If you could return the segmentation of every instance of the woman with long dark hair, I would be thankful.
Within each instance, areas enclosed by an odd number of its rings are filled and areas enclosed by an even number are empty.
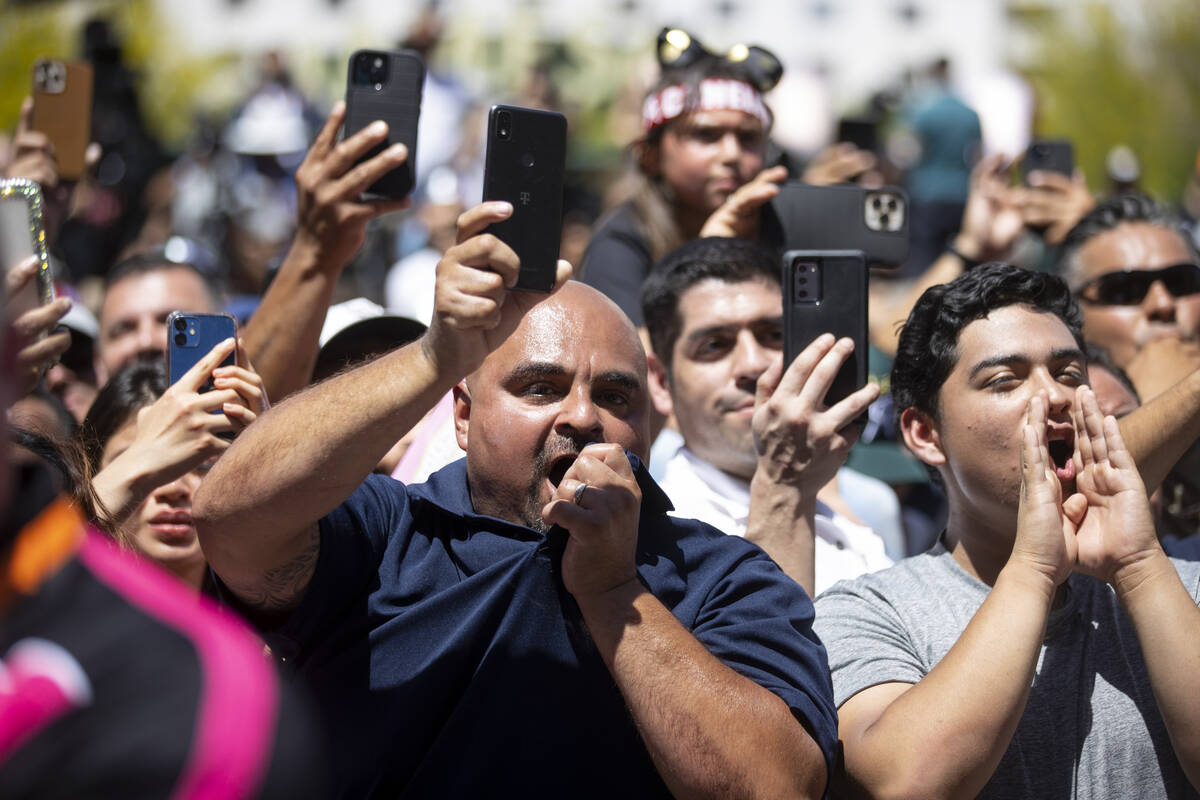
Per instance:
[[[642,282],[652,265],[676,247],[697,236],[738,236],[757,239],[760,207],[778,193],[777,184],[788,176],[784,166],[764,167],[772,115],[761,95],[774,86],[782,75],[782,66],[773,55],[759,47],[734,46],[725,56],[712,53],[681,29],[665,30],[659,35],[658,52],[662,75],[642,104],[643,135],[630,146],[634,164],[626,182],[625,199],[600,221],[581,267],[582,280],[606,293],[641,327],[640,295]]]
[[[125,546],[144,555],[198,590],[203,584],[207,570],[191,518],[191,499],[212,462],[227,448],[230,440],[221,435],[235,433],[251,423],[268,404],[261,379],[244,360],[237,366],[217,367],[233,348],[232,340],[216,347],[177,382],[168,388],[163,363],[136,362],[115,375],[97,396],[80,429],[80,439],[94,475],[92,486],[103,507],[99,521]],[[213,389],[203,391],[211,376]]]

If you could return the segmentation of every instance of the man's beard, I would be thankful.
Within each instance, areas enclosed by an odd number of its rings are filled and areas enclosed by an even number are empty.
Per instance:
[[[591,442],[586,436],[566,436],[552,432],[535,458],[533,472],[521,512],[521,521],[525,526],[544,533],[550,526],[542,519],[542,510],[546,502],[542,497],[542,488],[556,462],[564,456],[578,456],[579,452]],[[563,461],[555,476],[555,483],[561,480],[565,472],[573,461],[569,462]]]

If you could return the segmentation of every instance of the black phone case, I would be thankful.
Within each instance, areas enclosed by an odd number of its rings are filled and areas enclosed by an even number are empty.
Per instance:
[[[781,243],[781,250],[861,250],[868,265],[874,267],[897,267],[907,259],[909,245],[908,204],[906,193],[894,186],[871,189],[854,185],[818,186],[790,181],[783,184],[778,195],[763,209],[763,240]],[[889,218],[889,224],[896,230],[873,230],[868,223],[868,205],[876,196],[898,197],[902,205],[899,219]]]
[[[565,168],[567,122],[560,113],[509,106],[496,105],[489,111],[483,201],[507,201],[513,205],[513,214],[506,220],[489,226],[489,230],[512,248],[520,259],[520,274],[514,289],[548,292],[553,288],[559,254],[562,220],[563,175]],[[511,136],[503,140],[496,133],[497,117],[502,111],[511,114]]]
[[[237,336],[236,322],[232,314],[191,313],[174,311],[167,316],[168,342],[167,360],[169,383],[173,385],[191,368],[220,342]],[[233,352],[217,366],[232,366],[236,363],[235,354]],[[201,387],[201,393],[211,390],[213,386],[211,375]],[[183,319],[187,323],[183,332],[176,328],[176,319]],[[188,341],[182,346],[178,344],[177,337],[181,332]]]
[[[854,350],[843,365],[826,395],[825,402],[827,406],[833,405],[866,384],[868,373],[868,333],[867,267],[861,251],[837,250],[788,250],[782,258],[782,283],[784,295],[784,361],[785,369],[808,344],[823,333],[831,333],[839,338],[848,337],[854,341]],[[811,275],[806,275],[809,282],[797,285],[797,276],[799,264],[817,264],[819,268],[819,286],[813,288]]]
[[[1062,140],[1041,140],[1032,142],[1021,159],[1020,170],[1022,183],[1028,183],[1029,172],[1038,171],[1055,172],[1069,177],[1073,177],[1074,169],[1073,147],[1070,141]]]
[[[390,126],[387,139],[366,153],[358,163],[368,160],[397,142],[403,142],[409,151],[405,163],[381,177],[366,190],[368,194],[397,198],[408,196],[416,182],[415,167],[419,119],[425,71],[424,63],[418,54],[409,50],[393,51],[360,50],[352,54],[348,63],[346,96],[346,113],[343,138],[348,138],[376,120],[383,120]],[[369,53],[379,53],[388,57],[389,69],[387,79],[378,90],[372,85],[355,85],[353,72],[355,57]]]

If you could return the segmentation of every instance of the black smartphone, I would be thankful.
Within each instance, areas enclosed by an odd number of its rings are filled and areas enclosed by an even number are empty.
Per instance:
[[[859,118],[844,117],[839,119],[835,141],[839,143],[849,143],[861,150],[869,152],[876,152],[878,145],[875,121]]]
[[[1073,148],[1071,142],[1064,140],[1038,140],[1032,142],[1021,159],[1020,172],[1022,182],[1027,184],[1029,172],[1044,171],[1055,172],[1071,178],[1074,173],[1074,163]]]
[[[54,300],[53,284],[43,221],[43,196],[38,182],[23,178],[0,179],[0,264],[5,275],[32,256],[36,256],[38,263],[37,277],[16,295],[6,299],[11,310],[9,322],[27,312]]]
[[[785,182],[776,197],[764,209],[762,220],[764,240],[782,243],[782,250],[858,250],[862,252],[869,267],[896,268],[906,260],[909,246],[908,205],[907,196],[901,189],[890,187],[872,189],[855,185],[816,186],[798,182]]]
[[[229,314],[205,313],[193,313],[174,311],[167,316],[168,342],[167,359],[169,383],[173,385],[190,369],[219,343],[230,338],[236,338],[237,326],[234,317]],[[231,352],[218,366],[232,366],[236,363],[235,353]],[[199,391],[203,393],[213,389],[211,373]]]
[[[560,113],[497,104],[489,110],[483,193],[483,201],[506,201],[513,205],[513,213],[507,220],[489,226],[489,230],[515,251],[520,260],[519,278],[514,288],[548,293],[554,285],[560,246],[567,127],[566,118]]]
[[[831,333],[839,338],[848,337],[854,341],[854,350],[844,363],[825,396],[825,404],[830,407],[866,384],[868,372],[868,333],[867,264],[862,252],[854,250],[787,250],[782,259],[782,284],[784,295],[784,364],[785,369],[804,348],[823,333]]]
[[[366,153],[358,162],[370,159],[397,142],[405,143],[409,155],[404,163],[381,177],[366,190],[368,194],[396,198],[404,197],[412,191],[416,181],[415,167],[418,125],[425,72],[424,62],[415,51],[358,50],[350,56],[345,102],[344,138],[348,138],[376,120],[383,120],[390,126],[387,139]]]

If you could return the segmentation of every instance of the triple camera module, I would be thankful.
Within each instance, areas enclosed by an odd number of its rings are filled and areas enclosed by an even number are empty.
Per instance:
[[[793,289],[792,296],[794,304],[817,304],[821,299],[820,262],[797,259],[793,263]]]
[[[865,196],[864,217],[869,230],[883,232],[898,232],[903,228],[905,217],[905,206],[903,198],[896,194],[886,191],[870,192]]]

